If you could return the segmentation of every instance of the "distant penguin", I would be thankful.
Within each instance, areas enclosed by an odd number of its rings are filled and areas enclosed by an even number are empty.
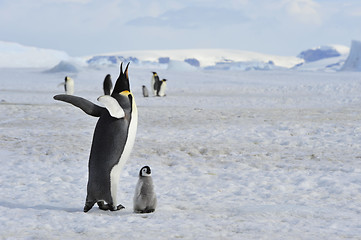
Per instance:
[[[148,89],[147,89],[145,85],[143,85],[142,88],[143,97],[149,97]]]
[[[89,115],[99,118],[94,131],[88,166],[88,174],[87,195],[84,208],[84,212],[88,212],[96,202],[100,209],[115,211],[124,208],[120,203],[118,206],[117,195],[118,185],[121,171],[130,154],[134,144],[137,127],[138,117],[137,108],[132,94],[130,90],[128,74],[128,64],[123,74],[121,63],[120,70],[120,74],[111,95],[105,95],[97,98],[106,107],[101,107],[81,97],[67,95],[63,94],[54,96],[54,99],[70,103],[79,108]]]
[[[151,72],[153,73],[151,83],[151,89],[153,93],[154,96],[157,96],[157,90],[159,86],[160,82],[158,74],[155,72]]]
[[[63,83],[60,83],[59,86],[64,85],[65,94],[69,95],[73,95],[74,93],[74,80],[71,78],[67,76],[66,76]]]
[[[112,85],[111,75],[109,74],[107,74],[103,82],[103,85],[104,95],[110,95],[112,90],[113,84]]]
[[[161,82],[160,80],[157,91],[157,96],[158,96],[162,97],[167,95],[165,93],[166,89],[166,81],[168,80],[164,79]]]
[[[133,200],[133,209],[135,213],[149,213],[154,212],[157,204],[157,200],[156,195],[154,191],[153,181],[151,175],[151,170],[149,166],[146,166],[142,167],[139,173],[139,178],[137,183]]]

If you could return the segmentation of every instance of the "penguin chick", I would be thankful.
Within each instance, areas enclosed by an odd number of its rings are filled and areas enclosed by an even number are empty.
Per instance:
[[[149,166],[145,166],[140,169],[138,182],[137,183],[133,200],[133,209],[135,213],[149,213],[154,212],[157,204],[156,193],[155,195],[153,183],[151,175],[151,170]]]
[[[143,84],[142,89],[143,97],[149,97],[149,95],[147,87],[144,85]]]

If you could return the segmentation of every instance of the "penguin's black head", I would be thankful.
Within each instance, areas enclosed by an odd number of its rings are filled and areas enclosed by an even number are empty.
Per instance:
[[[65,76],[65,82],[68,80],[68,76]]]
[[[145,166],[143,167],[142,167],[139,173],[139,176],[142,177],[146,177],[151,176],[151,170],[149,166]]]
[[[130,88],[128,74],[128,69],[129,63],[128,63],[124,72],[123,74],[122,65],[124,63],[121,63],[120,68],[120,74],[115,84],[114,89],[111,95],[118,94],[124,91],[129,91],[130,93]]]
[[[152,72],[154,76],[155,75],[158,74],[156,72]]]

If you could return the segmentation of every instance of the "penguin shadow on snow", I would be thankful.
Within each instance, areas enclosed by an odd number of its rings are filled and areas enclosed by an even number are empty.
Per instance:
[[[47,205],[43,204],[31,206],[27,206],[23,204],[19,204],[12,202],[0,202],[0,206],[3,207],[13,209],[22,209],[27,210],[25,209],[42,210],[61,211],[69,212],[73,213],[77,212],[82,213],[81,209],[77,208],[70,208],[55,206]]]
[[[73,208],[65,207],[48,205],[44,204],[34,205],[33,206],[15,203],[13,202],[0,202],[0,207],[11,209],[33,210],[40,211],[44,210],[51,211],[56,211],[72,213],[79,213],[83,214],[82,208],[78,207],[71,207]],[[100,209],[95,209],[95,210],[89,213],[89,214],[98,215],[104,215],[114,216],[114,213],[109,211],[104,211]],[[128,216],[135,215],[133,210],[129,208],[130,209],[124,209],[123,211],[119,211],[117,212],[117,216]],[[148,218],[148,214],[141,214],[139,215],[143,218]]]

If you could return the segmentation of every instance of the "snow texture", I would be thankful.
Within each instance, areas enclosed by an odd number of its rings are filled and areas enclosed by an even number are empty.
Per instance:
[[[51,98],[62,91],[56,86],[64,79],[65,73],[43,74],[44,69],[3,68],[0,72],[0,165],[0,239],[359,239],[361,233],[361,79],[356,72],[339,72],[335,73],[291,71],[219,71],[215,70],[179,71],[152,68],[168,81],[167,98],[142,97],[142,85],[149,86],[151,77],[150,69],[130,66],[129,76],[139,113],[139,125],[135,144],[130,158],[121,174],[118,198],[127,209],[115,212],[104,212],[95,207],[88,213],[82,212],[86,194],[87,166],[92,136],[97,118],[90,117],[77,108],[61,102],[56,102]],[[144,164],[151,167],[158,204],[156,211],[150,214],[136,214],[132,212],[132,200],[139,170]],[[118,74],[118,67],[97,69],[83,69],[73,75],[76,94],[94,102],[102,93],[102,82],[108,72],[115,79]]]

